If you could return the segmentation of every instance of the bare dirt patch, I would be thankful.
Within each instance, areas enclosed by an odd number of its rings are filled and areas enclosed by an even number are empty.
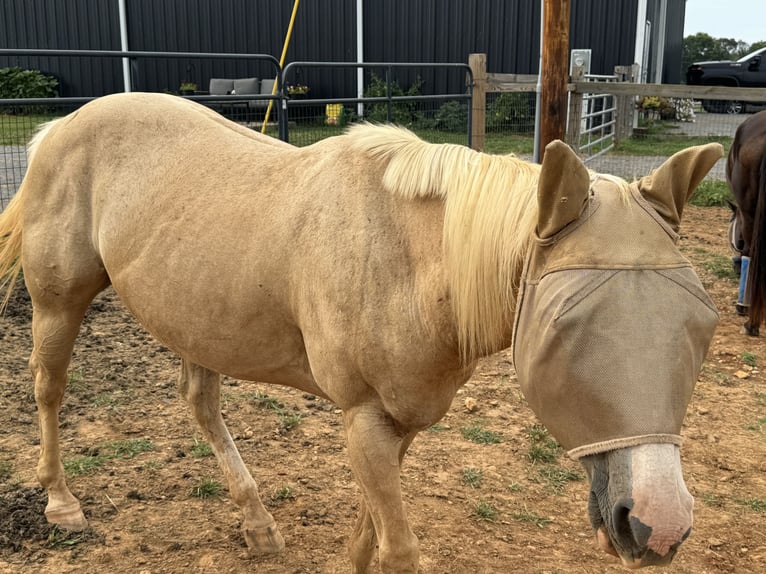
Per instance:
[[[44,522],[45,497],[34,476],[39,444],[33,390],[26,363],[31,348],[29,300],[21,288],[0,325],[0,572],[149,574],[170,573],[348,573],[345,544],[357,512],[357,490],[347,459],[339,414],[331,404],[291,389],[226,379],[223,388],[225,418],[286,540],[287,550],[279,556],[249,559],[239,532],[240,517],[225,488],[205,499],[194,495],[223,480],[214,461],[202,448],[200,434],[174,386],[180,362],[137,326],[110,290],[100,296],[89,312],[75,350],[61,422],[63,455],[73,471],[68,483],[81,500],[91,528],[82,533],[61,532]],[[411,521],[420,541],[423,573],[605,573],[622,571],[616,560],[597,551],[586,515],[588,488],[579,466],[551,448],[519,391],[507,351],[485,359],[438,426],[420,435],[411,448],[402,480]],[[766,341],[738,334],[742,319],[735,314],[737,279],[722,277],[730,256],[724,237],[729,215],[724,209],[688,207],[681,244],[719,308],[722,317],[685,421],[683,456],[687,486],[696,499],[694,531],[668,571],[687,574],[766,572],[766,383],[762,369],[766,362]],[[477,436],[500,438],[498,443],[478,444],[463,436],[467,428]]]

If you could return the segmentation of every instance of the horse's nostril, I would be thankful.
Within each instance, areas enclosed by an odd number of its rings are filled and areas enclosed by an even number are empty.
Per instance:
[[[613,533],[621,547],[631,549],[635,547],[636,542],[631,524],[630,513],[634,505],[632,498],[622,498],[617,501],[612,508]]]

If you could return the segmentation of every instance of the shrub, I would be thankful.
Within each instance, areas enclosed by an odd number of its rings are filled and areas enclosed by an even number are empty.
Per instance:
[[[500,131],[510,131],[514,133],[528,133],[534,131],[534,100],[535,94],[529,93],[501,93],[488,107],[486,121],[486,128],[487,132]]]
[[[467,108],[465,104],[455,101],[450,101],[441,105],[436,114],[434,119],[436,129],[452,132],[464,133],[467,128]]]
[[[48,76],[37,70],[22,70],[20,67],[0,68],[0,99],[29,98],[39,98],[56,97],[58,94],[57,90],[58,82],[54,77]]]
[[[48,76],[37,70],[23,70],[18,67],[0,68],[0,99],[17,99],[58,97],[57,89],[59,84],[55,77]],[[17,107],[5,108],[5,112],[16,113],[41,113],[41,108],[37,106],[27,107]]]
[[[420,79],[410,86],[406,92],[400,87],[397,81],[392,81],[390,85],[390,95],[386,80],[378,77],[373,71],[368,85],[364,92],[364,97],[380,97],[415,96],[419,95],[422,83]],[[418,119],[417,108],[415,102],[398,102],[391,105],[391,122],[402,125],[409,125]],[[368,121],[379,122],[388,122],[387,102],[365,104]]]

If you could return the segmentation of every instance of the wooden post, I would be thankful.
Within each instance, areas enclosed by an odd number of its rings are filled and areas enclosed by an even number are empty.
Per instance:
[[[472,136],[472,149],[483,152],[485,145],[486,107],[487,77],[486,62],[486,54],[480,53],[469,54],[469,67],[471,68],[473,76],[472,99],[472,119],[470,128]]]
[[[577,153],[580,145],[580,134],[582,122],[583,93],[576,90],[569,93],[569,101],[568,124],[566,132],[566,141]],[[572,75],[571,79],[573,83],[583,81],[585,69],[583,66],[574,66],[572,70]]]
[[[545,146],[555,139],[564,139],[565,135],[567,106],[567,84],[568,80],[570,0],[544,0],[543,45],[542,59],[540,148],[538,156],[542,162]]]
[[[615,145],[631,137],[633,120],[634,102],[634,96],[626,95],[615,95],[616,103]],[[615,66],[614,73],[618,78],[618,82],[633,82],[633,66]]]

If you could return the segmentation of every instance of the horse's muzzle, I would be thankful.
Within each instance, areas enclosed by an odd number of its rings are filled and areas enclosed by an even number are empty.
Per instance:
[[[693,499],[687,490],[681,476],[679,449],[674,445],[642,445],[587,457],[582,461],[591,478],[591,491],[589,503],[590,520],[597,533],[598,545],[603,551],[619,557],[626,567],[633,568],[656,565],[666,565],[671,562],[679,547],[691,532],[693,516]]]

